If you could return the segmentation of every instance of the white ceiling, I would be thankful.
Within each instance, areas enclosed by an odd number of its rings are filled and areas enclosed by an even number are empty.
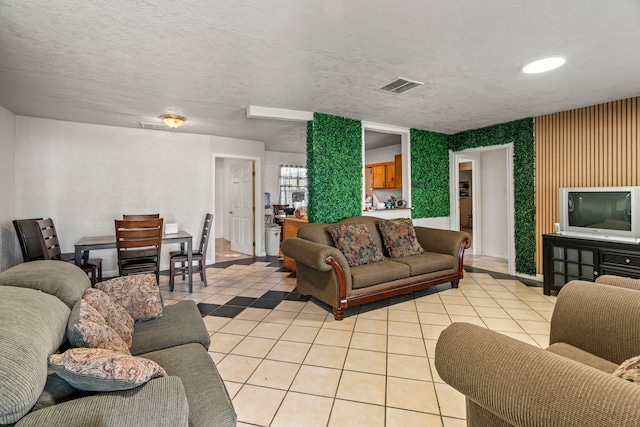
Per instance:
[[[187,123],[175,132],[207,134],[264,141],[269,151],[305,152],[305,123],[246,118],[247,105],[319,112],[381,123],[449,133],[640,95],[640,2],[636,0],[405,0],[299,0],[227,1],[113,0],[98,2],[71,0],[0,1],[0,106],[20,115],[138,128],[141,122],[157,122],[163,113],[186,115]],[[525,63],[544,56],[561,54],[568,58],[565,67],[543,75],[525,75],[519,71]],[[399,77],[427,83],[398,96],[374,90]]]

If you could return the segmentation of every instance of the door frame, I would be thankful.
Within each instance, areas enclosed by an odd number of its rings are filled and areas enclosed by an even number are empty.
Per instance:
[[[253,188],[254,210],[253,232],[254,240],[254,257],[261,257],[266,256],[264,249],[264,214],[263,209],[257,208],[264,205],[263,181],[262,176],[262,158],[253,156],[234,155],[223,153],[212,153],[212,179],[211,194],[212,204],[211,206],[212,212],[216,212],[216,158],[235,160],[251,160],[254,164],[254,184]],[[215,263],[215,243],[209,248],[213,258],[211,262]],[[212,236],[217,236],[216,225],[214,221],[212,228]],[[223,225],[228,220],[227,215],[223,216]],[[224,193],[221,197],[225,197]]]
[[[461,159],[468,162],[470,158],[479,159],[482,151],[505,150],[505,158],[507,174],[507,207],[508,211],[507,224],[508,273],[515,276],[515,235],[514,218],[515,214],[514,203],[513,164],[513,143],[469,149],[457,152],[449,151],[450,165],[450,228],[459,231],[459,213],[458,190],[459,164]],[[474,186],[473,209],[473,222],[474,254],[482,254],[482,234],[478,227],[482,224],[481,203],[481,176],[480,172],[482,165],[478,162],[477,167],[473,167],[472,176]]]

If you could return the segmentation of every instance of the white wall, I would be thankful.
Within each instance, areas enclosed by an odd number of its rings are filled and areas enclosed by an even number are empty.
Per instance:
[[[15,144],[16,116],[12,113],[4,108],[0,107],[0,272],[16,264],[14,260],[16,256],[20,257],[20,251],[18,245],[14,228],[12,222],[15,217]]]
[[[482,196],[481,211],[482,255],[503,258],[508,258],[508,206],[507,163],[506,159],[507,153],[506,147],[493,150],[481,152],[481,192]]]
[[[264,157],[264,146],[262,142],[241,140],[212,136],[86,124],[18,116],[16,120],[16,198],[15,215],[19,218],[38,216],[54,218],[64,252],[72,252],[74,243],[83,236],[114,234],[114,219],[125,213],[142,213],[159,212],[166,222],[177,222],[180,228],[192,234],[196,243],[199,238],[204,215],[214,209],[214,198],[212,152],[243,156],[250,155]],[[91,254],[103,259],[103,268],[107,275],[118,270],[114,250],[101,250]],[[168,252],[176,249],[178,245],[166,245],[163,249],[162,269],[168,268]]]

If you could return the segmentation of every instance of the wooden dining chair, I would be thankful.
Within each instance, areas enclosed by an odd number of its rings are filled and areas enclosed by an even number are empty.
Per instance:
[[[198,249],[192,252],[192,260],[197,261],[201,279],[205,287],[207,286],[206,265],[206,257],[209,238],[212,226],[213,214],[207,213],[205,217]],[[188,253],[184,250],[170,252],[170,291],[174,291],[174,277],[178,274],[182,274],[182,279],[185,280],[185,275],[188,271]],[[176,264],[181,264],[180,266],[176,268]]]
[[[119,273],[120,276],[143,273],[155,273],[157,282],[159,283],[160,260],[162,239],[163,221],[162,217],[157,219],[135,220],[115,220],[116,245],[117,249]]]
[[[35,220],[34,224],[38,232],[38,236],[42,255],[44,260],[56,260],[70,262],[75,262],[73,255],[70,259],[66,259],[63,255],[60,248],[59,241],[56,229],[52,219],[47,219]],[[93,286],[98,282],[102,281],[102,259],[97,258],[93,259],[83,259],[80,268],[87,273],[90,277]]]
[[[157,219],[161,218],[159,213],[157,214],[123,214],[123,220],[142,220],[153,219]]]

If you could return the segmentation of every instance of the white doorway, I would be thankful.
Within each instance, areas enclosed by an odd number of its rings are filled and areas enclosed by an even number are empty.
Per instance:
[[[451,229],[460,230],[461,226],[468,218],[461,218],[461,180],[461,163],[463,171],[470,167],[470,174],[463,172],[463,176],[471,176],[472,191],[471,210],[471,229],[474,256],[486,256],[506,260],[508,264],[508,273],[515,276],[515,254],[513,190],[513,144],[466,150],[459,152],[450,152],[450,171]]]
[[[253,224],[253,214],[255,207],[253,202],[254,188],[254,166],[252,161],[244,161],[231,164],[231,195],[232,205],[229,213],[231,221],[231,250],[237,252],[254,255]]]
[[[255,208],[265,203],[262,190],[262,162],[260,158],[213,153],[212,158],[212,211],[216,214],[212,232],[216,244],[210,247],[212,262],[222,262],[217,250],[226,248],[230,258],[235,258],[242,254],[250,257],[255,256],[264,256],[264,251],[260,249],[263,245],[264,231],[263,210]]]

